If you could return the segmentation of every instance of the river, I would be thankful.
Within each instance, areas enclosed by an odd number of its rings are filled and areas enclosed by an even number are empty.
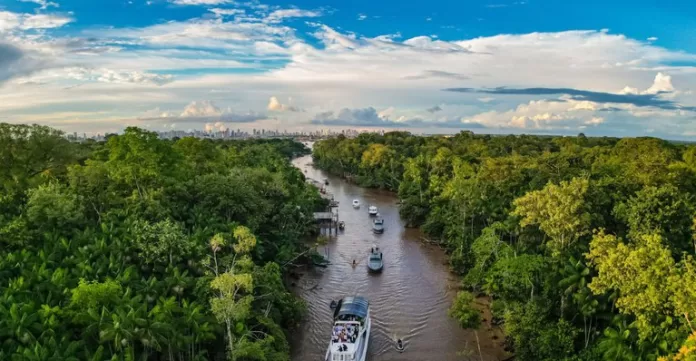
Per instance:
[[[477,332],[463,329],[446,314],[458,287],[458,278],[448,271],[446,257],[440,248],[421,243],[421,233],[416,229],[407,229],[399,216],[396,195],[390,192],[362,188],[330,175],[311,166],[311,155],[294,159],[293,164],[304,172],[306,177],[320,181],[326,178],[330,181],[327,189],[339,203],[339,217],[346,225],[345,230],[332,237],[326,247],[321,247],[320,252],[327,252],[331,263],[327,268],[316,268],[305,272],[297,282],[294,291],[304,299],[308,306],[308,314],[304,323],[292,336],[293,350],[292,361],[314,361],[324,360],[332,325],[332,311],[329,306],[331,301],[350,295],[361,295],[369,298],[373,323],[368,352],[367,361],[406,360],[440,361],[457,360],[499,360],[505,358],[499,329],[492,329],[485,321]],[[384,270],[380,275],[367,274],[366,260],[371,245],[378,245],[384,254]],[[377,205],[381,217],[385,219],[385,232],[380,235],[373,234],[367,209],[369,205]],[[397,337],[405,341],[405,350],[402,354],[395,350],[394,341]],[[352,199],[358,199],[362,206],[356,210],[352,207]],[[482,317],[490,321],[490,314],[486,311]],[[351,264],[354,259],[359,263],[355,268]]]

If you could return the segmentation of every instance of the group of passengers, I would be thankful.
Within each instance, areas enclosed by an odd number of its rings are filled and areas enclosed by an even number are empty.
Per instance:
[[[342,343],[349,342],[354,343],[357,338],[358,334],[358,329],[356,325],[352,324],[347,324],[346,326],[338,325],[334,327],[334,331],[332,337],[332,342],[335,343],[341,342]]]

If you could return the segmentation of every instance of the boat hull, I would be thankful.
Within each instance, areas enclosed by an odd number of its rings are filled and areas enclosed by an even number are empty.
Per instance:
[[[384,232],[384,228],[373,228],[373,233],[382,234]]]
[[[381,262],[377,264],[375,263],[371,264],[369,262],[367,266],[369,271],[373,273],[377,273],[382,272],[384,264],[382,263],[384,262]]]

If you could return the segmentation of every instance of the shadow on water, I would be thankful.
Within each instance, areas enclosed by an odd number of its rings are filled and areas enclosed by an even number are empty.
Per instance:
[[[295,290],[308,304],[308,314],[304,324],[293,335],[293,361],[324,360],[330,334],[332,319],[331,301],[349,295],[362,295],[370,300],[373,325],[367,360],[371,361],[386,360],[480,360],[474,331],[461,329],[446,313],[457,288],[457,279],[448,271],[444,254],[440,249],[420,243],[421,233],[415,229],[406,229],[398,214],[397,198],[393,193],[359,187],[312,167],[310,156],[294,159],[294,164],[309,178],[321,181],[326,177],[330,183],[326,188],[339,202],[339,217],[345,224],[345,230],[330,239],[327,248],[331,263],[328,268],[316,268],[306,272]],[[487,330],[483,327],[478,332],[484,361],[503,359],[504,355],[500,342],[486,339]],[[380,274],[369,274],[366,266],[369,249],[377,244],[384,254],[384,271]],[[385,233],[376,235],[371,231],[371,219],[367,212],[369,205],[376,205],[385,223]],[[394,348],[398,337],[404,341],[405,351],[401,354]],[[356,209],[352,205],[353,199],[359,199],[361,206]]]

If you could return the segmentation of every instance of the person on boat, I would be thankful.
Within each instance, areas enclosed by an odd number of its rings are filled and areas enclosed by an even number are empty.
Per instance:
[[[353,266],[356,266],[356,261],[354,258],[352,265],[353,263]]]

